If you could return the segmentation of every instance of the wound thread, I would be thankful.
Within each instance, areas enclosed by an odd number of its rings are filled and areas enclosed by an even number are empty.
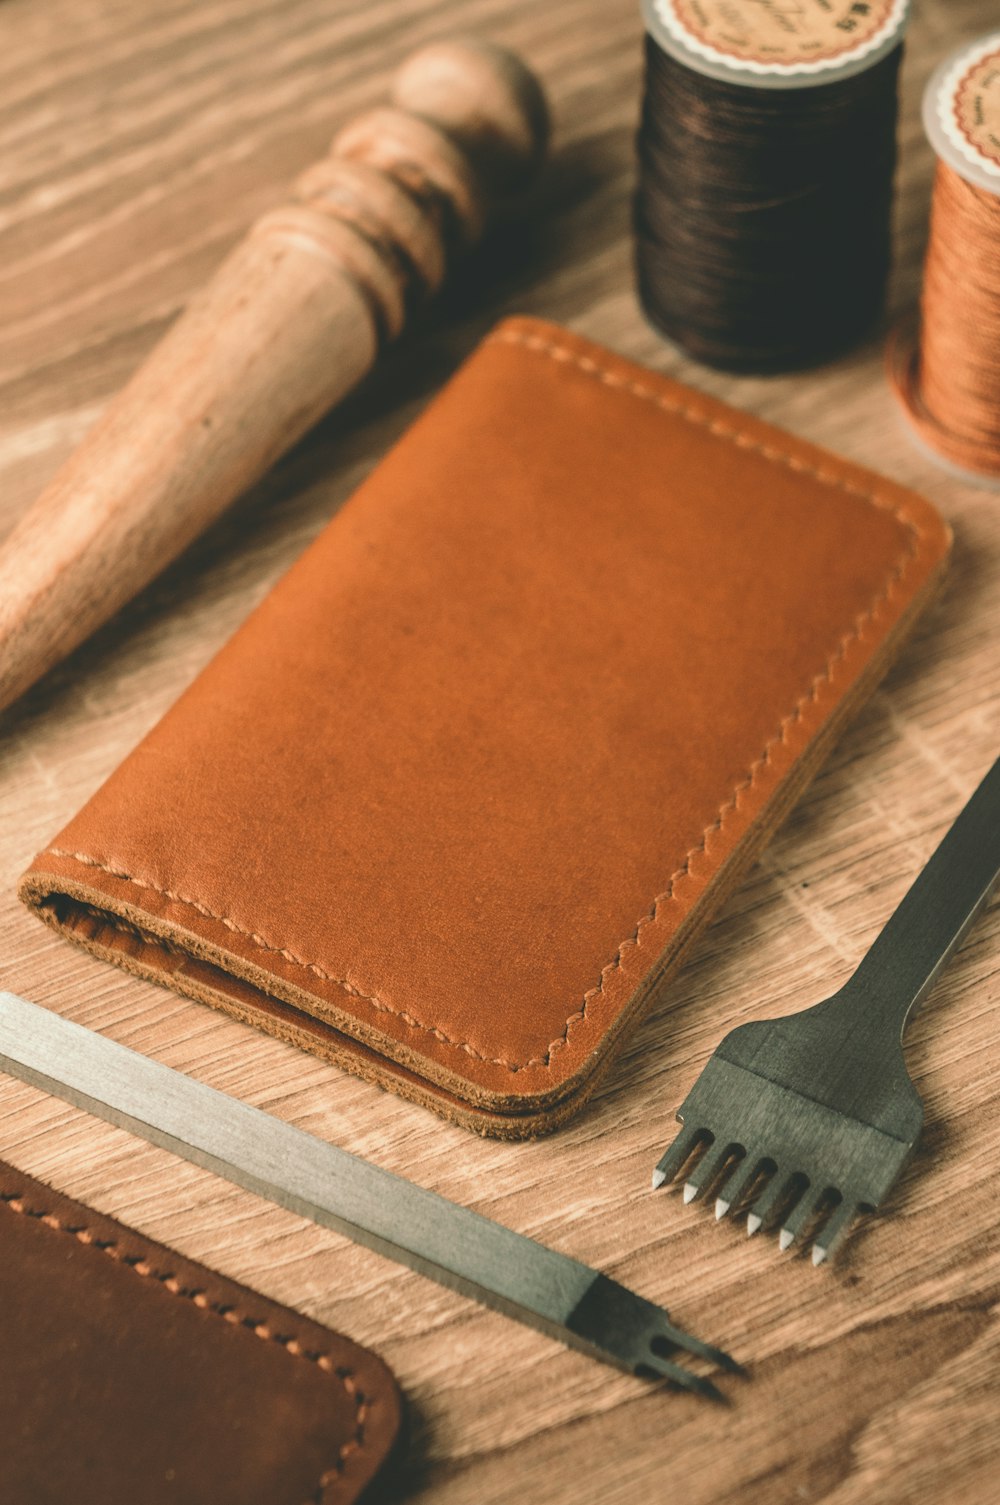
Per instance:
[[[686,54],[675,35],[682,0],[661,0],[647,15],[645,95],[638,143],[639,179],[635,205],[636,266],[639,295],[650,323],[696,359],[724,370],[766,373],[809,367],[849,349],[871,329],[881,315],[889,271],[902,18],[876,54],[861,59],[842,41],[845,62],[822,65],[803,61],[809,36],[786,64],[757,64],[751,56],[752,33],[741,55],[729,61]],[[772,20],[765,8],[753,7],[758,31]],[[658,23],[669,17],[671,32]]]
[[[1000,480],[1000,151],[992,147],[1000,121],[1000,33],[953,56],[932,78],[925,101],[925,123],[938,155],[920,308],[919,339],[896,335],[889,348],[890,376],[912,427],[932,453],[958,467],[967,477]]]

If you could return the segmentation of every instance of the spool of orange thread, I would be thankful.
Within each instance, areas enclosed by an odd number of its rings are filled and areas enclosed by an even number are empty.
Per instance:
[[[898,339],[890,351],[890,374],[914,432],[933,457],[969,481],[1000,487],[1000,32],[996,32],[950,56],[932,76],[924,98],[924,126],[938,157],[920,312],[919,336],[916,340]]]

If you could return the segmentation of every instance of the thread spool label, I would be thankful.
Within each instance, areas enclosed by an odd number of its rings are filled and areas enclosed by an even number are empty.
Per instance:
[[[959,155],[957,163],[948,153],[946,159],[967,177],[970,166],[991,178],[993,191],[1000,191],[1000,34],[995,34],[962,51],[950,61],[936,89],[937,119],[947,141]]]
[[[655,0],[651,9],[674,41],[703,60],[732,72],[780,77],[803,77],[852,69],[876,52],[885,52],[903,30],[910,0]]]

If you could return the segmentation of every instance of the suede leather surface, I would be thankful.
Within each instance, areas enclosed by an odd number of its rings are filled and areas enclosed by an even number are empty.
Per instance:
[[[388,1497],[376,1482],[392,1452],[400,1429],[401,1401],[392,1373],[370,1351],[172,1252],[0,1162],[0,1413],[3,1417],[0,1499],[3,1505],[343,1505]]]
[[[196,682],[24,876],[20,893],[44,918],[99,954],[280,1034],[485,1132],[513,1137],[551,1127],[584,1101],[628,1030],[812,774],[840,727],[881,675],[941,577],[951,538],[939,517],[920,497],[553,326],[517,318],[496,329]]]

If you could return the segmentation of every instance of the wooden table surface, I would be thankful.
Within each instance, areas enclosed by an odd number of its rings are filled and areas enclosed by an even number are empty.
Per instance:
[[[647,1184],[679,1101],[723,1032],[737,1021],[802,1008],[844,981],[1000,747],[1000,497],[956,483],[908,443],[883,378],[878,341],[819,373],[767,381],[724,378],[685,362],[645,327],[631,286],[629,228],[642,33],[634,0],[371,0],[362,6],[343,0],[6,0],[0,25],[0,534],[13,522],[238,235],[325,146],[339,120],[382,97],[390,69],[415,44],[464,30],[520,47],[546,78],[555,110],[557,147],[535,217],[474,258],[435,315],[387,358],[374,379],[120,617],[8,715],[0,728],[0,983],[613,1274],[749,1364],[727,1412],[608,1369],[28,1088],[0,1078],[0,1157],[377,1349],[395,1369],[413,1406],[414,1432],[404,1496],[418,1502],[627,1502],[993,1505],[1000,1497],[1000,1201],[996,1166],[1000,1137],[1000,909],[985,914],[909,1033],[907,1059],[928,1111],[925,1138],[886,1215],[858,1231],[836,1268],[822,1270]],[[546,315],[913,485],[938,503],[957,533],[951,583],[895,669],[582,1116],[553,1137],[520,1146],[484,1142],[294,1049],[89,958],[32,920],[13,898],[18,874],[181,691],[497,316],[516,310]],[[895,309],[911,304],[918,285],[932,162],[918,123],[921,87],[937,59],[988,22],[981,0],[921,0],[905,67]]]

